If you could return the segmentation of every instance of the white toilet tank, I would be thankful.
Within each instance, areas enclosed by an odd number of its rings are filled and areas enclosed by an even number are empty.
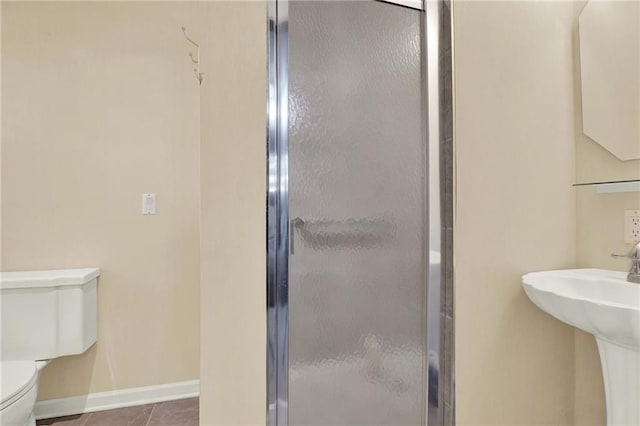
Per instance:
[[[50,359],[66,355],[79,354],[87,350],[97,340],[97,279],[101,272],[98,268],[39,271],[0,272],[0,357],[1,361],[22,360],[41,360]]]

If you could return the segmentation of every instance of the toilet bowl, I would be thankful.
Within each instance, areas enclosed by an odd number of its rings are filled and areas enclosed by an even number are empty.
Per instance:
[[[44,271],[0,272],[0,312],[2,312],[0,326],[0,426],[35,426],[34,410],[41,370],[53,359],[61,356],[84,353],[97,339],[97,278],[101,272],[97,268],[85,269]]]
[[[1,384],[0,391],[0,425],[7,426],[32,426],[36,423],[32,413],[36,401],[39,371],[34,361],[4,361],[0,363],[0,380]]]

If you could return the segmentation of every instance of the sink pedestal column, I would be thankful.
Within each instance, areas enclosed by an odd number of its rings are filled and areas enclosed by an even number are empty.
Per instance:
[[[640,350],[614,344],[596,336],[596,340],[599,352],[605,387],[607,426],[636,426],[640,425]]]

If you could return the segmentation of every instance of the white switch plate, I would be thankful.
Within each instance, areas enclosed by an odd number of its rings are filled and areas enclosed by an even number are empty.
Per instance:
[[[640,210],[625,210],[625,224],[624,228],[625,236],[625,243],[633,244],[640,241]]]
[[[156,193],[142,193],[142,213],[145,215],[156,215]]]

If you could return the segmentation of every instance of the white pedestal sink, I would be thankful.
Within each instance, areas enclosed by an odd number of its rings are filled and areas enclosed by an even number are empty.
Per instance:
[[[607,418],[607,425],[640,425],[640,284],[633,284],[626,281],[626,273],[595,269],[578,269],[530,273],[523,276],[523,286],[530,300],[544,311],[561,321],[594,335],[599,351],[605,387]]]

